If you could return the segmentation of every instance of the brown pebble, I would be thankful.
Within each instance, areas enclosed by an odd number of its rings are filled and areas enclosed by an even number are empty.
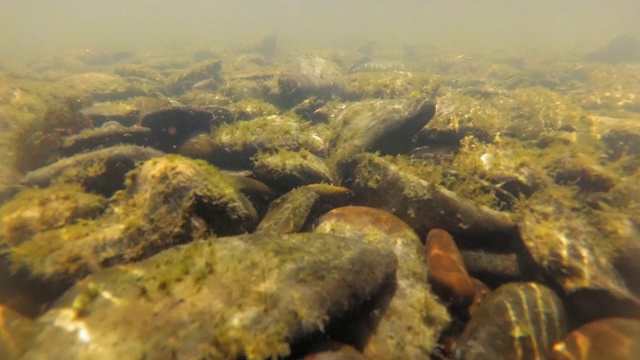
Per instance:
[[[491,293],[491,290],[483,283],[479,280],[472,278],[475,290],[474,296],[473,300],[471,304],[468,308],[468,314],[471,318],[476,312],[479,307],[483,302],[486,297]]]
[[[474,299],[475,289],[473,282],[467,272],[461,255],[451,235],[442,229],[433,229],[427,234],[426,247],[426,251],[428,271],[428,279],[434,290],[440,297],[451,301],[456,305],[464,306],[465,307],[470,305]]]
[[[620,318],[606,318],[591,322],[573,331],[562,340],[554,345],[552,349],[551,360],[598,360],[602,359],[611,360],[629,360],[640,359],[640,321]]]

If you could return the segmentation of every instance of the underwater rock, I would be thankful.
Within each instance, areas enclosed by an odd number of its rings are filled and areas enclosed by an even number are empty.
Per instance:
[[[91,127],[91,120],[78,111],[83,104],[83,100],[76,97],[71,97],[55,101],[47,105],[42,114],[34,118],[23,119],[24,123],[17,127],[12,135],[13,139],[14,167],[24,172],[35,169],[56,160],[61,145],[65,136],[76,134]]]
[[[405,99],[414,98],[418,95],[424,95],[433,97],[441,84],[441,80],[436,74],[418,73],[401,72],[362,72],[349,74],[346,78],[349,85],[343,98],[351,100],[368,99]]]
[[[130,101],[110,102],[95,103],[88,107],[81,110],[81,113],[91,119],[92,123],[94,127],[99,127],[108,122],[115,121],[125,126],[131,126],[138,122],[140,114],[140,110]]]
[[[90,72],[71,75],[59,81],[56,85],[60,88],[63,93],[70,94],[81,94],[85,96],[90,96],[93,101],[110,101],[121,100],[136,96],[142,96],[146,95],[146,91],[140,87],[130,83],[126,79],[114,74],[95,72]]]
[[[369,359],[351,346],[332,340],[326,340],[316,345],[313,346],[304,357],[303,360],[365,360]]]
[[[313,96],[324,99],[329,99],[334,96],[342,96],[345,86],[345,81],[339,69],[336,65],[317,55],[311,54],[307,54],[299,57],[292,61],[278,77],[278,83],[283,101],[289,103],[295,104],[303,100],[308,97]]]
[[[319,195],[319,200],[314,208],[313,213],[310,217],[311,219],[315,219],[333,209],[350,205],[353,205],[353,201],[355,197],[353,191],[347,188],[339,186],[327,184],[310,184],[305,186]]]
[[[217,82],[219,79],[219,72],[222,66],[221,60],[206,60],[198,63],[187,69],[173,73],[167,79],[167,88],[174,94],[181,94],[192,89],[195,84],[203,80],[212,79]]]
[[[271,202],[268,211],[257,227],[256,233],[276,233],[287,234],[297,232],[301,230],[307,222],[312,211],[320,196],[312,190],[304,186],[292,190],[281,197]]]
[[[44,327],[24,359],[52,358],[83,358],[95,355],[94,349],[99,348],[103,358],[162,358],[173,357],[191,359],[204,357],[233,359],[245,357],[254,360],[288,355],[292,344],[324,331],[331,322],[355,310],[389,284],[395,273],[397,261],[393,253],[359,241],[332,235],[307,233],[291,235],[247,235],[203,240],[166,250],[146,260],[97,272],[70,289],[49,311],[37,320]]]
[[[19,171],[9,164],[4,162],[0,161],[0,171],[3,175],[3,177],[0,181],[0,205],[11,199],[17,192],[21,190],[20,181],[22,174],[19,173]]]
[[[428,271],[428,280],[432,287],[435,293],[445,300],[452,302],[454,306],[462,308],[468,307],[474,299],[475,289],[474,284],[466,269],[461,255],[452,236],[445,231],[440,229],[431,229],[428,234],[425,242],[426,260]]]
[[[113,71],[114,73],[123,77],[139,78],[154,81],[163,81],[164,79],[161,73],[151,68],[147,67],[143,65],[130,63],[121,63],[123,64],[118,64],[113,67]]]
[[[590,158],[585,156],[578,156],[574,157],[567,157],[558,161],[555,165],[556,170],[554,180],[557,184],[576,186],[584,193],[603,192],[609,191],[618,181],[612,176],[610,172],[598,164],[597,159]]]
[[[177,152],[177,149],[189,138],[195,134],[204,133],[209,134],[213,125],[213,114],[207,110],[183,108],[175,107],[177,108],[162,109],[145,115],[140,121],[140,125],[151,129],[150,137],[152,146],[166,152]]]
[[[317,183],[324,183],[331,184],[334,182],[333,177],[327,165],[324,160],[305,150],[301,150],[297,152],[283,150],[273,154],[261,154],[256,157],[252,176],[270,186],[273,190],[284,192],[300,186]]]
[[[330,125],[337,135],[333,144],[333,154],[336,158],[341,159],[365,151],[373,152],[378,151],[384,154],[397,154],[410,151],[412,147],[412,138],[418,131],[428,123],[435,113],[435,104],[423,98],[404,100],[365,100],[349,105],[331,121]]]
[[[511,248],[516,237],[515,225],[509,214],[495,211],[459,196],[453,192],[424,180],[416,176],[403,171],[396,166],[373,154],[361,154],[340,165],[340,171],[343,183],[354,191],[358,203],[388,211],[402,219],[420,234],[426,235],[428,230],[434,228],[444,229],[457,239],[466,239],[486,247]]]
[[[640,157],[640,123],[637,118],[627,119],[622,119],[600,116],[594,116],[592,119],[596,130],[600,135],[601,140],[605,145],[607,149],[607,154],[610,160],[616,160],[626,155],[630,155]]]
[[[584,325],[570,333],[561,341],[554,345],[550,358],[552,360],[597,360],[601,359],[616,360],[628,360],[640,358],[640,321],[620,318],[605,318]]]
[[[187,242],[209,232],[219,235],[232,235],[253,230],[257,222],[257,214],[250,202],[236,190],[233,180],[205,163],[176,156],[168,156],[148,160],[134,172],[128,174],[127,187],[113,197],[104,215],[93,220],[87,220],[38,233],[29,240],[9,249],[12,266],[29,271],[33,277],[57,283],[76,280],[101,268],[143,259],[171,246]]]
[[[482,250],[462,250],[461,253],[463,260],[469,274],[480,279],[489,284],[494,285],[524,280],[521,272],[519,262],[516,254],[512,253],[502,253],[490,252]]]
[[[311,121],[315,123],[323,122],[322,117],[316,116],[315,112],[319,109],[326,105],[326,101],[313,96],[308,98],[291,109],[291,112],[303,119]]]
[[[621,63],[625,62],[634,63],[640,62],[640,39],[628,34],[626,34],[617,36],[612,39],[604,46],[584,55],[583,60],[606,63]]]
[[[0,248],[7,246],[16,246],[27,240],[31,239],[37,233],[69,225],[84,219],[91,219],[100,215],[107,205],[106,199],[101,196],[87,193],[79,185],[69,184],[58,184],[43,189],[29,188],[23,190],[15,196],[12,200],[0,207]]]
[[[454,353],[454,359],[460,360],[477,359],[543,359],[548,358],[553,344],[558,341],[567,333],[567,321],[563,303],[551,289],[536,283],[511,283],[500,287],[488,296],[466,326],[457,342]]]
[[[259,219],[263,218],[272,200],[273,200],[277,197],[276,193],[265,184],[259,181],[244,175],[230,173],[224,172],[232,178],[236,185],[236,189],[243,194],[250,200],[257,212]]]
[[[522,207],[518,225],[522,240],[533,261],[547,273],[565,292],[571,311],[575,311],[577,316],[591,319],[608,316],[627,316],[640,317],[640,300],[629,291],[620,275],[612,265],[612,255],[616,250],[617,239],[603,236],[593,224],[595,218],[590,218],[571,209],[562,198],[556,197],[547,192],[540,192],[531,197]]]
[[[229,110],[232,114],[231,118],[236,121],[249,120],[265,116],[277,115],[280,111],[273,105],[264,101],[256,99],[246,100],[233,103],[229,105]]]
[[[379,59],[371,59],[370,57],[366,56],[357,61],[349,70],[350,73],[369,72],[403,72],[407,70],[404,64],[398,61]]]
[[[435,349],[437,339],[441,331],[446,327],[450,320],[445,307],[439,303],[426,282],[427,272],[422,254],[422,246],[418,237],[410,227],[400,219],[385,211],[361,206],[347,206],[330,211],[320,218],[314,232],[332,234],[349,237],[383,249],[392,249],[399,260],[397,274],[397,288],[393,291],[385,294],[384,301],[373,303],[374,315],[364,313],[363,318],[353,321],[345,332],[354,338],[347,343],[355,343],[357,348],[363,348],[365,356],[373,358],[388,359],[416,359],[427,358]]]
[[[250,169],[253,164],[252,158],[259,152],[276,152],[282,150],[295,150],[305,149],[314,154],[319,155],[325,151],[324,144],[311,128],[311,124],[294,118],[278,115],[263,117],[248,121],[240,121],[230,124],[224,124],[215,130],[212,137],[217,146],[215,150],[207,159],[218,167],[233,169]]]
[[[124,144],[130,144],[142,146],[148,144],[151,130],[145,127],[127,127],[116,121],[110,121],[105,123],[99,128],[88,129],[78,134],[69,136],[64,138],[63,143],[59,151],[61,155],[68,156],[90,150],[94,150],[104,147],[109,147]]]
[[[22,355],[26,352],[35,339],[35,336],[41,331],[42,326],[12,310],[4,306],[0,305],[0,358],[6,360],[15,360],[20,359]]]
[[[473,282],[475,291],[473,300],[471,304],[467,309],[466,314],[470,317],[474,316],[477,311],[484,302],[487,297],[491,294],[491,289],[481,281],[475,278],[471,278]]]
[[[219,149],[209,133],[201,133],[191,137],[184,141],[179,147],[176,154],[196,159],[202,159],[211,162],[213,154],[219,153]]]
[[[124,188],[124,179],[127,172],[135,168],[137,162],[141,162],[165,154],[160,151],[148,148],[130,145],[121,145],[108,148],[80,154],[68,158],[64,158],[50,165],[27,173],[22,180],[22,185],[29,186],[46,187],[55,181],[69,182],[81,184],[87,191],[104,195],[108,197],[118,190]]]

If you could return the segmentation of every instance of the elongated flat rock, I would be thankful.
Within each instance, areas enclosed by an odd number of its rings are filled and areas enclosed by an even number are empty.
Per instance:
[[[170,249],[144,261],[102,271],[92,275],[68,291],[55,306],[38,320],[46,326],[24,358],[89,359],[99,354],[100,359],[197,359],[202,358],[233,359],[245,356],[250,360],[289,355],[291,343],[319,331],[331,320],[353,310],[369,298],[394,276],[397,262],[394,253],[354,240],[332,235],[307,233],[292,235],[250,235],[202,240]]]

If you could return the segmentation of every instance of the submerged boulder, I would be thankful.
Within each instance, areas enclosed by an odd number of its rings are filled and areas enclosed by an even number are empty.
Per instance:
[[[82,221],[37,233],[29,239],[9,249],[12,267],[29,271],[33,277],[57,283],[77,280],[98,269],[146,258],[166,248],[189,241],[205,234],[231,235],[253,230],[257,222],[257,214],[250,202],[236,188],[233,180],[205,163],[175,156],[168,156],[150,160],[141,165],[138,170],[129,174],[126,188],[116,194],[103,215],[95,219]]]
[[[412,147],[412,140],[415,134],[428,123],[435,113],[435,103],[423,98],[406,99],[365,100],[349,105],[336,116],[330,123],[336,134],[333,154],[336,158],[341,159],[365,151],[378,151],[384,154],[397,154],[410,151]]]
[[[263,359],[289,355],[293,344],[325,331],[331,322],[356,309],[373,296],[393,278],[397,261],[393,253],[358,241],[333,235],[308,233],[292,235],[246,235],[215,239],[211,238],[172,248],[143,261],[97,272],[69,290],[52,309],[37,320],[44,327],[24,359],[53,358],[82,358],[95,356],[95,349],[100,349],[100,357],[107,359],[130,358],[234,358]]]

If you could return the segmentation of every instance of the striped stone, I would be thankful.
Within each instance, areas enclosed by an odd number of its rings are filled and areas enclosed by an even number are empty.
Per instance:
[[[562,340],[554,345],[551,356],[551,360],[598,360],[602,359],[611,360],[623,360],[640,359],[640,321],[620,318],[607,318],[588,323],[573,331]]]
[[[476,360],[515,359],[547,359],[553,344],[561,339],[566,333],[566,315],[562,302],[553,291],[542,285],[534,283],[511,283],[502,286],[488,296],[467,325],[459,339],[454,352],[454,359]]]

